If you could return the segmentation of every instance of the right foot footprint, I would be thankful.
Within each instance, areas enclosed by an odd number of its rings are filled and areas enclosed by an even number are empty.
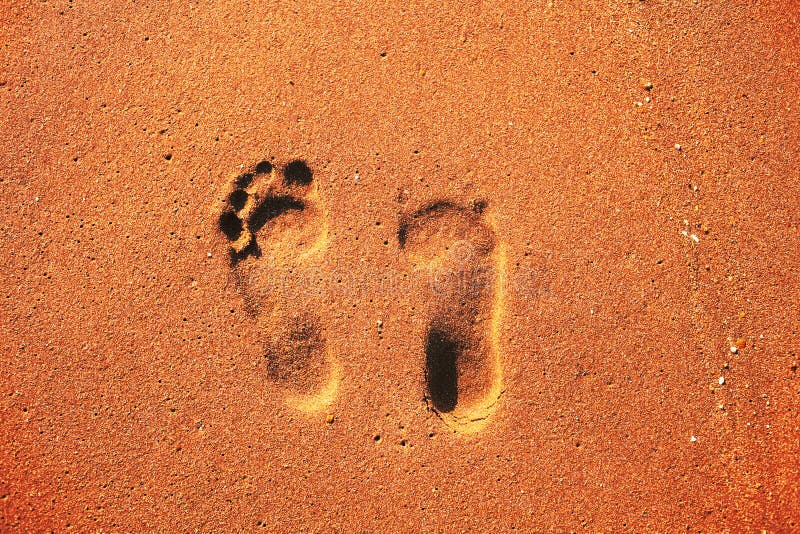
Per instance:
[[[295,265],[306,263],[312,254],[323,251],[328,241],[327,218],[321,206],[317,187],[311,170],[304,160],[293,160],[278,171],[270,161],[264,160],[234,179],[218,222],[219,228],[229,241],[229,255],[237,285],[245,298],[248,310],[253,315],[260,313],[261,305],[271,297],[276,270],[285,272]]]
[[[428,296],[428,326],[424,337],[426,398],[433,410],[456,432],[469,433],[482,429],[494,411],[502,392],[502,370],[498,345],[500,317],[503,305],[503,280],[505,265],[505,251],[483,214],[485,203],[477,202],[470,207],[463,207],[445,200],[426,206],[403,218],[398,231],[399,244],[410,256],[416,267],[428,270],[432,294]]]
[[[263,357],[267,377],[287,391],[289,404],[305,412],[317,411],[333,401],[339,382],[339,365],[328,351],[317,316],[309,313],[301,313],[289,318],[276,299],[278,287],[293,270],[313,266],[312,257],[324,250],[328,243],[327,218],[321,204],[311,170],[303,160],[292,160],[279,171],[265,159],[234,179],[218,221],[218,228],[228,240],[230,262],[237,288],[244,298],[246,310],[252,318],[256,337],[267,342],[257,342],[255,348]]]

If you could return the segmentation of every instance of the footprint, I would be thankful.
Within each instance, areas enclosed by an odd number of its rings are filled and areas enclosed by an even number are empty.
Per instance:
[[[484,212],[487,203],[478,201],[467,207],[447,201],[439,201],[428,205],[402,218],[398,231],[399,244],[417,268],[425,270],[428,276],[427,315],[428,319],[424,342],[426,400],[435,413],[453,430],[460,433],[471,433],[483,429],[493,413],[503,392],[501,359],[498,344],[504,292],[505,251]]]
[[[313,180],[313,173],[304,160],[294,160],[286,164],[280,172],[269,161],[264,160],[234,179],[219,221],[219,228],[230,242],[230,257],[232,268],[247,260],[261,258],[264,251],[261,246],[269,246],[270,258],[277,263],[288,263],[292,261],[301,261],[307,256],[324,249],[328,242],[327,217],[320,208],[318,189]]]
[[[319,411],[333,401],[339,384],[339,365],[328,349],[318,317],[309,312],[288,316],[281,305],[283,288],[292,285],[291,276],[297,271],[313,268],[318,255],[324,251],[328,243],[327,215],[322,205],[312,171],[304,160],[293,160],[278,170],[270,161],[264,160],[238,176],[231,183],[218,220],[218,228],[228,242],[230,266],[237,289],[243,297],[246,310],[251,318],[256,340],[254,349],[262,356],[266,378],[286,390],[287,403],[304,412]]]
[[[280,318],[275,327],[269,330],[273,333],[268,340],[262,343],[260,352],[263,356],[267,377],[286,391],[286,403],[301,411],[308,413],[319,412],[332,403],[337,393],[340,376],[340,368],[338,362],[329,355],[325,339],[322,334],[319,318],[315,315],[308,313],[290,318]]]

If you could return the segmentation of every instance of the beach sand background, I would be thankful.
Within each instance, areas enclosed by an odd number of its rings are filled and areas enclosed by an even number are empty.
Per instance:
[[[625,1],[613,2],[201,2],[140,3],[51,1],[5,3],[2,16],[0,192],[0,524],[3,531],[269,530],[572,531],[797,530],[800,519],[800,443],[798,367],[800,338],[800,19],[798,2]],[[478,425],[456,420],[446,400],[431,399],[427,348],[434,319],[457,305],[475,320],[475,373],[458,394],[475,401]],[[219,228],[237,178],[264,160],[273,167],[248,194],[255,199],[285,197],[284,208],[265,212],[256,254],[232,267],[230,239]],[[472,281],[472,268],[491,280],[468,298],[435,275],[442,271]],[[282,178],[289,162],[303,162],[314,176],[309,185]],[[404,243],[403,223],[423,217],[438,221]]]

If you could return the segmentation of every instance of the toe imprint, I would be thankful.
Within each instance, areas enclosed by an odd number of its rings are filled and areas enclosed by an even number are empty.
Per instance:
[[[279,172],[271,162],[263,160],[234,179],[218,222],[219,229],[229,242],[231,266],[236,267],[250,258],[260,258],[264,251],[268,250],[272,258],[280,262],[292,261],[303,254],[322,249],[327,242],[327,225],[324,211],[321,207],[310,167],[302,160],[289,161]]]

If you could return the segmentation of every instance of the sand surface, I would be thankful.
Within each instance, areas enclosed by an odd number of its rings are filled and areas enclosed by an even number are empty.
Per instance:
[[[2,8],[0,72],[0,236],[0,531],[116,531],[505,531],[797,531],[800,527],[800,381],[800,3],[793,1],[427,2],[112,2],[10,0]]]

